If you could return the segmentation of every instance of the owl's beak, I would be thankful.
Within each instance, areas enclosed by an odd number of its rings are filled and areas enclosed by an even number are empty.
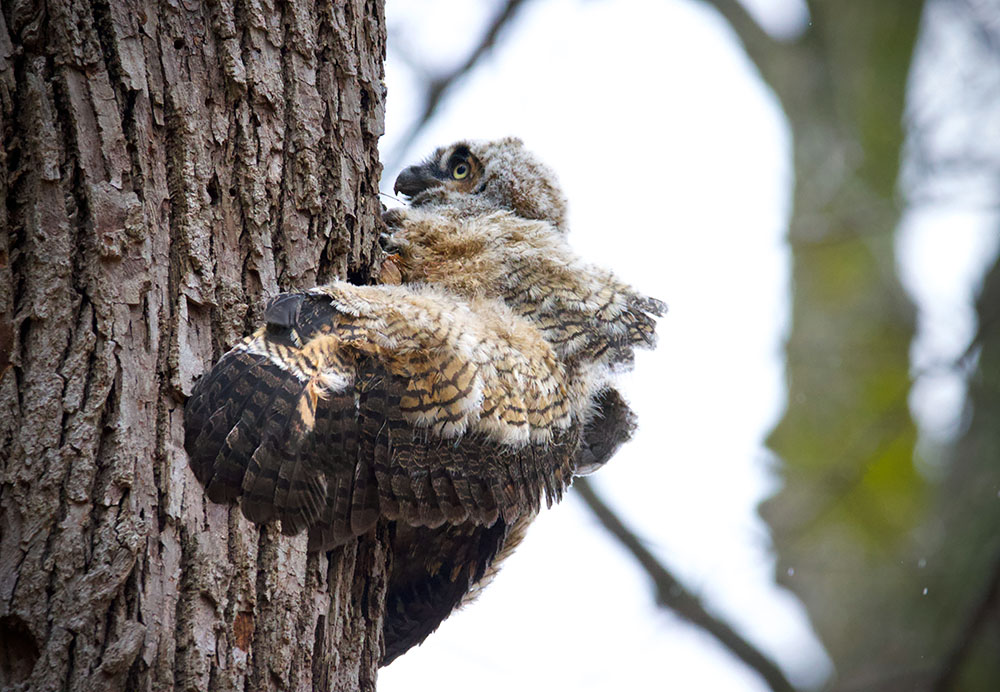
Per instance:
[[[439,180],[431,174],[426,165],[409,166],[401,172],[394,183],[394,192],[398,194],[401,193],[411,197],[433,186],[440,184]]]

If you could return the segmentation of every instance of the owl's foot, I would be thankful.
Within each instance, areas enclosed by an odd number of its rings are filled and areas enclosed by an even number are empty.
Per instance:
[[[382,218],[383,222],[390,230],[390,232],[402,228],[407,211],[405,207],[395,207],[382,212]]]

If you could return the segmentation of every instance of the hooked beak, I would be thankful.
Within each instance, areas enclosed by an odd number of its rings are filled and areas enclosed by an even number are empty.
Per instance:
[[[401,172],[394,183],[394,192],[397,194],[401,193],[411,197],[431,187],[439,185],[440,181],[429,172],[426,165],[409,166]]]

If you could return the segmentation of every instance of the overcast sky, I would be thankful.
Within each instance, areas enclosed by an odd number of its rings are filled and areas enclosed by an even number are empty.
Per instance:
[[[792,182],[789,133],[775,98],[762,84],[725,22],[698,2],[539,0],[528,5],[488,60],[453,92],[438,117],[404,158],[408,164],[457,139],[517,135],[557,171],[570,201],[571,242],[582,257],[614,269],[623,279],[669,304],[656,352],[641,354],[624,390],[640,418],[639,434],[593,480],[609,502],[670,568],[745,635],[781,664],[794,683],[819,684],[830,672],[829,662],[796,598],[773,583],[774,564],[767,527],[756,515],[756,505],[776,487],[763,439],[783,408],[782,342],[788,319],[789,256],[784,241]],[[541,514],[520,549],[477,603],[452,617],[422,645],[380,672],[380,691],[460,690],[473,683],[478,692],[521,690],[766,690],[760,679],[699,631],[656,609],[648,580],[574,496]],[[497,3],[389,0],[388,106],[382,160],[390,159],[418,104],[412,64],[448,68],[474,44]],[[909,216],[900,242],[907,285],[921,302],[922,328],[933,330],[934,315],[950,308],[950,319],[971,334],[970,287],[991,247],[981,217],[952,209]],[[748,5],[773,34],[792,34],[809,19],[800,1],[756,0]],[[945,289],[920,281],[921,265],[942,252],[937,228],[946,221],[954,231],[950,265],[934,274]],[[947,382],[928,389],[925,397],[947,396]],[[931,353],[952,348],[928,337]],[[388,193],[397,170],[388,170],[382,189]],[[777,566],[794,577],[794,565]]]

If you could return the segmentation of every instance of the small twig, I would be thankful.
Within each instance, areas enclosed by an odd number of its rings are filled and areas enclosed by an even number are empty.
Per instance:
[[[650,553],[636,536],[599,497],[585,478],[576,478],[573,486],[606,529],[620,541],[639,563],[653,581],[656,591],[656,602],[661,607],[670,609],[686,620],[709,633],[729,651],[755,671],[777,692],[794,692],[795,689],[775,663],[734,630],[728,623],[708,612],[697,597],[691,592]]]
[[[378,194],[383,197],[394,200],[400,204],[406,204],[403,200],[396,196],[392,194],[386,193],[379,191]]]
[[[987,584],[981,595],[976,601],[969,613],[967,621],[960,631],[957,641],[945,657],[932,687],[933,692],[948,692],[953,689],[963,663],[969,651],[976,640],[988,618],[1000,608],[1000,556],[998,556]]]
[[[411,125],[405,136],[402,137],[387,160],[386,170],[392,170],[398,167],[411,145],[437,112],[446,94],[458,80],[473,69],[484,55],[494,46],[501,31],[509,24],[526,0],[507,0],[488,27],[481,40],[462,63],[449,72],[426,79],[423,101],[424,105],[421,114]]]

